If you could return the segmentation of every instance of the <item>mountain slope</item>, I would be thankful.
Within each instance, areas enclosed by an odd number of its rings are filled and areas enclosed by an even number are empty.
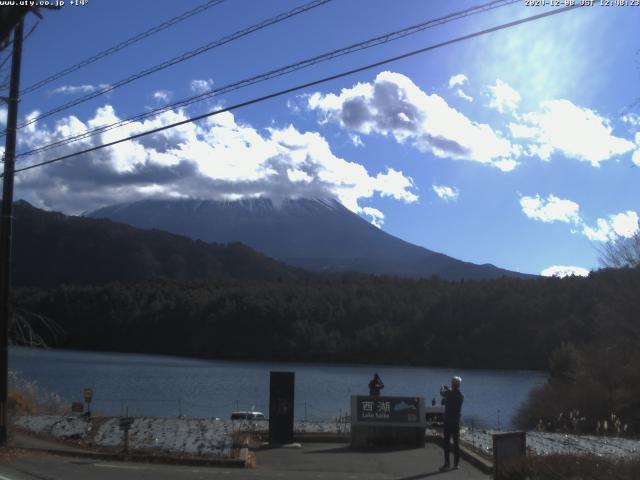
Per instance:
[[[302,272],[269,258],[239,243],[228,245],[215,245],[165,232],[144,230],[106,220],[67,216],[60,213],[40,210],[23,201],[14,204],[12,283],[16,286],[55,286],[61,284],[99,285],[114,281],[136,281],[158,277],[168,277],[180,280],[205,279],[216,275],[240,279],[264,279],[293,278],[301,276]]]
[[[478,265],[458,260],[403,241],[375,227],[334,200],[318,199],[285,200],[278,204],[264,198],[235,201],[164,200],[149,200],[106,207],[87,214],[94,218],[108,218],[146,229],[155,228],[211,242],[223,242],[240,241],[269,256],[293,265],[316,271],[337,272],[353,271],[378,274],[390,274],[414,277],[436,275],[446,279],[483,279],[504,276],[527,276],[522,274],[498,268],[490,264]]]

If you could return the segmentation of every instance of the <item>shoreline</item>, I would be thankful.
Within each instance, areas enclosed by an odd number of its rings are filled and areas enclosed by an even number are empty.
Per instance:
[[[485,372],[515,372],[549,374],[548,370],[542,370],[527,368],[489,367],[457,366],[443,366],[395,364],[339,362],[286,360],[269,360],[249,358],[241,358],[194,357],[186,355],[159,353],[101,350],[89,350],[59,347],[32,347],[15,345],[9,347],[9,351],[16,349],[31,351],[56,351],[83,354],[125,355],[137,357],[142,356],[151,356],[177,360],[185,360],[199,362],[237,363],[244,364],[254,363],[259,364],[290,365],[295,364],[305,366],[348,367],[363,368],[373,366],[383,368],[429,369],[438,370],[468,370],[480,373]]]

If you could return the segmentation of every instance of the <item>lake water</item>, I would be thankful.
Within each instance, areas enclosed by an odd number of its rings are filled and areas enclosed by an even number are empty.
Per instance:
[[[12,347],[9,354],[10,369],[18,373],[18,378],[35,384],[41,394],[58,393],[65,402],[82,401],[83,389],[89,387],[93,389],[92,411],[108,415],[121,415],[128,411],[128,415],[212,417],[228,418],[233,410],[254,408],[268,414],[269,371],[295,371],[295,416],[300,419],[330,420],[349,411],[350,395],[368,394],[367,385],[374,372],[378,372],[385,385],[383,395],[423,396],[428,405],[433,397],[438,398],[439,386],[448,382],[454,374],[463,377],[462,390],[464,394],[463,417],[465,423],[494,428],[508,428],[513,414],[533,388],[544,383],[546,374],[534,371],[469,370],[419,367],[218,361],[162,356],[58,350],[46,350]]]

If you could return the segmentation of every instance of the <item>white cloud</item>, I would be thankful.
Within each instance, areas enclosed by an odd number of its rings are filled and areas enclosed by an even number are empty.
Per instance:
[[[308,107],[322,113],[321,123],[332,121],[337,123],[345,129],[367,135],[375,133],[392,137],[400,144],[408,143],[423,152],[430,152],[439,157],[473,161],[493,166],[505,171],[512,170],[516,164],[517,149],[488,125],[475,122],[448,105],[443,98],[435,94],[428,95],[404,75],[387,71],[379,74],[373,83],[359,83],[351,88],[343,89],[339,95],[315,93],[308,98]]]
[[[172,94],[170,91],[166,90],[159,90],[153,93],[153,98],[159,102],[163,103],[167,103],[171,100]]]
[[[82,93],[86,94],[91,93],[102,90],[109,87],[109,84],[102,84],[96,85],[87,84],[83,85],[67,85],[61,86],[51,91],[52,94],[75,94]]]
[[[522,115],[520,124],[511,123],[509,127],[514,137],[528,139],[535,143],[529,153],[539,156],[542,160],[549,160],[553,152],[558,152],[567,157],[589,162],[594,166],[599,166],[601,162],[631,151],[635,148],[633,142],[613,135],[610,121],[606,118],[598,115],[595,111],[577,106],[568,100],[551,100],[541,102],[541,110]]]
[[[639,219],[638,214],[634,211],[629,210],[625,212],[612,215],[607,219],[603,218],[597,218],[596,227],[590,227],[586,224],[583,229],[583,234],[587,236],[590,240],[595,241],[605,242],[616,239],[620,237],[629,238],[633,237],[639,230]]]
[[[353,145],[357,147],[362,147],[365,145],[364,144],[360,136],[356,134],[350,134],[349,137],[350,138]]]
[[[624,115],[621,118],[622,121],[633,126],[640,126],[640,115],[632,112]]]
[[[639,216],[635,211],[629,210],[625,212],[610,215],[606,218],[597,218],[595,226],[590,226],[581,215],[579,205],[571,200],[561,199],[553,195],[549,195],[546,200],[538,195],[534,197],[523,196],[519,201],[523,212],[529,218],[546,223],[559,222],[569,223],[573,226],[572,233],[580,232],[592,241],[606,242],[620,237],[629,238],[639,232]]]
[[[458,199],[459,195],[459,191],[454,187],[447,186],[443,185],[437,185],[433,184],[432,187],[437,196],[444,200],[445,202],[454,201]]]
[[[522,210],[529,218],[547,223],[551,223],[557,221],[576,224],[580,223],[579,205],[571,200],[561,199],[553,195],[549,195],[546,200],[538,195],[534,197],[524,196],[520,198],[520,203]]]
[[[360,201],[376,196],[384,196],[408,203],[418,200],[412,179],[392,168],[370,174],[363,165],[339,157],[333,153],[327,140],[317,132],[301,132],[294,127],[274,128],[261,132],[251,126],[237,121],[231,113],[227,112],[195,124],[190,123],[139,139],[103,149],[42,168],[25,171],[16,177],[16,184],[25,199],[43,207],[75,213],[122,201],[133,201],[148,197],[226,199],[263,196],[273,198],[335,198],[356,213],[364,213]],[[33,124],[33,134],[20,137],[21,146],[26,147],[58,140],[72,133],[115,122],[120,119],[111,105],[98,109],[93,117],[84,122],[73,116],[63,118],[50,127]],[[47,153],[48,158],[118,139],[188,118],[187,111],[167,111],[142,122],[135,122]],[[40,154],[29,158],[23,165],[42,161],[45,157]],[[384,217],[376,216],[376,222],[381,225]]]
[[[213,88],[214,82],[212,79],[195,79],[190,82],[190,88],[193,92],[198,94],[208,92]]]
[[[544,276],[549,277],[553,276],[557,277],[562,278],[570,276],[588,276],[590,272],[586,269],[581,267],[571,266],[554,265],[542,270],[541,275]]]
[[[370,207],[365,207],[362,209],[362,213],[370,217],[370,220],[373,225],[381,229],[384,222],[385,216],[380,210]]]
[[[463,90],[458,88],[458,89],[455,90],[455,95],[469,102],[473,102],[474,100],[474,98],[466,94]]]
[[[521,99],[521,97],[519,93],[505,82],[497,78],[495,85],[487,87],[489,92],[490,98],[488,106],[497,110],[502,113],[506,111],[512,111],[516,110]]]
[[[460,87],[468,82],[468,78],[463,74],[458,74],[453,76],[449,80],[449,89],[453,89],[457,86]],[[462,88],[456,88],[454,91],[455,95],[467,101],[472,102],[474,99],[463,91]]]
[[[458,74],[451,77],[450,76],[449,83],[449,89],[451,89],[455,87],[456,86],[461,86],[466,83],[468,83],[468,78],[463,74]]]

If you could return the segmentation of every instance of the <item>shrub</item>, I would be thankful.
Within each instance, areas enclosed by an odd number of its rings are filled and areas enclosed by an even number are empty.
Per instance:
[[[606,457],[599,457],[591,455],[567,455],[556,454],[552,455],[534,455],[525,457],[509,465],[502,477],[506,480],[560,480],[564,479],[599,480],[637,480],[640,476],[640,458],[624,459],[617,459]]]

